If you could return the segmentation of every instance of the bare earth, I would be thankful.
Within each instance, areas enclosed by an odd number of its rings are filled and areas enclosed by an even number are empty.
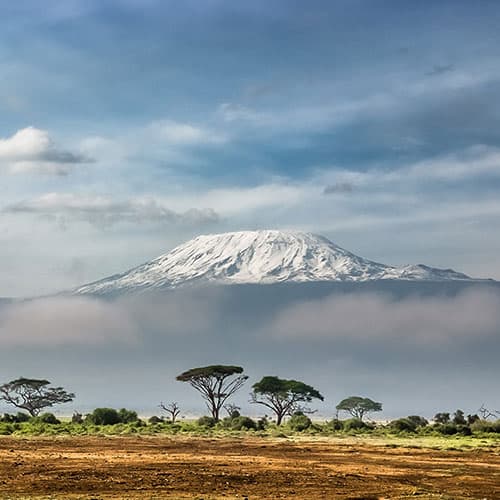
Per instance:
[[[269,499],[273,498],[340,499],[416,498],[423,499],[500,499],[500,448],[459,451],[439,451],[427,449],[395,447],[352,441],[326,440],[297,442],[256,438],[222,439],[147,437],[96,437],[34,438],[26,439],[2,437],[0,441],[0,498],[87,499],[161,499],[166,498],[215,499],[228,498]]]

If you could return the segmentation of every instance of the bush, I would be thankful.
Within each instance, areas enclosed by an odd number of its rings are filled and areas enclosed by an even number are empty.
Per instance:
[[[438,424],[434,426],[434,429],[441,434],[446,435],[450,435],[459,434],[468,436],[472,434],[471,428],[467,425],[459,425],[451,423],[444,424]]]
[[[41,423],[53,425],[60,424],[61,422],[56,418],[54,414],[50,413],[44,413],[30,420],[33,422],[37,423]]]
[[[409,418],[401,418],[390,422],[389,427],[395,431],[400,432],[409,432],[413,433],[416,432],[417,424]]]
[[[128,423],[137,422],[139,419],[137,413],[137,412],[123,408],[122,408],[118,411],[118,415],[121,423]]]
[[[471,426],[472,431],[475,432],[500,433],[500,420],[494,421],[480,420],[476,420]]]
[[[435,415],[433,420],[438,424],[448,424],[450,421],[450,415],[449,413],[441,412]]]
[[[269,424],[268,420],[266,416],[264,416],[258,420],[256,426],[257,430],[261,431],[267,429],[267,428]]]
[[[416,427],[425,427],[429,425],[429,422],[423,417],[416,415],[411,415],[407,417],[408,420],[415,424]]]
[[[215,426],[217,422],[213,417],[209,416],[201,416],[197,421],[198,426],[204,427],[208,427],[210,428]]]
[[[312,424],[312,420],[301,412],[297,412],[293,414],[288,423],[289,427],[294,431],[301,432],[309,428]]]
[[[0,422],[9,423],[20,423],[29,421],[31,418],[29,414],[21,412],[18,412],[18,413],[14,415],[5,413],[0,419]]]
[[[2,421],[1,423],[0,421],[0,435],[9,435],[13,433],[15,429],[13,425]]]
[[[327,422],[327,427],[334,431],[339,431],[343,430],[344,426],[343,427],[343,422],[337,418],[335,418],[330,421],[331,422]]]
[[[82,414],[78,413],[79,412],[74,412],[72,416],[71,422],[74,424],[82,424],[84,421]]]
[[[238,430],[238,431],[242,430],[257,429],[257,425],[256,422],[249,417],[243,416],[239,416],[234,418],[233,419],[232,417],[230,426],[232,430]]]
[[[457,425],[465,425],[467,424],[467,420],[466,419],[463,411],[459,409],[457,409],[453,416],[453,423]]]
[[[121,422],[119,413],[115,409],[109,408],[96,408],[92,413],[87,415],[84,422],[96,425],[112,425],[117,424]]]
[[[151,424],[157,424],[162,423],[165,421],[160,417],[156,416],[152,416],[148,419],[148,423]]]
[[[374,428],[372,427],[374,426],[370,425],[363,421],[359,419],[355,418],[345,420],[341,423],[343,424],[343,430],[347,431],[356,430],[366,430]]]
[[[467,417],[467,423],[470,425],[480,420],[480,417],[476,414],[469,414]]]

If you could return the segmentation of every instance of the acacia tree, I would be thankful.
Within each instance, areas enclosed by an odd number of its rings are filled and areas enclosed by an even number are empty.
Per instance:
[[[49,387],[50,382],[46,380],[36,379],[30,379],[22,377],[21,378],[11,381],[0,386],[0,399],[18,408],[26,411],[33,417],[37,416],[42,409],[58,404],[70,402],[74,399],[75,395],[67,392],[61,387]]]
[[[177,402],[173,402],[166,404],[165,405],[162,401],[159,406],[159,407],[167,413],[170,414],[172,424],[174,424],[175,423],[177,418],[180,413],[180,408]]]
[[[210,366],[194,368],[187,371],[175,377],[179,381],[187,382],[199,392],[205,401],[208,408],[213,418],[218,421],[220,417],[220,411],[226,402],[236,391],[240,389],[249,377],[243,374],[243,368],[238,366],[226,365],[210,365]]]
[[[352,415],[355,418],[362,420],[365,415],[369,413],[374,412],[382,411],[382,403],[376,402],[370,399],[357,396],[352,396],[341,401],[336,407],[337,410],[341,410],[346,411]]]
[[[276,415],[276,421],[277,425],[281,425],[283,418],[299,411],[306,413],[311,413],[311,411],[304,403],[309,403],[314,399],[324,400],[323,396],[314,388],[300,381],[281,379],[275,376],[266,376],[252,386],[253,390],[251,394],[251,403],[260,404],[272,410]]]

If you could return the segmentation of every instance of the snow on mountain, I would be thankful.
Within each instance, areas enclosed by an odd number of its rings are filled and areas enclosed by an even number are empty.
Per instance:
[[[281,282],[303,282],[393,280],[438,281],[461,280],[472,280],[466,275],[449,269],[445,270],[419,265],[411,265],[399,267],[381,264],[360,257],[336,245],[324,237],[308,233],[272,230],[261,230],[202,235],[175,248],[170,252],[122,274],[112,276],[76,289],[75,294],[109,294],[180,287],[191,284],[269,284]]]

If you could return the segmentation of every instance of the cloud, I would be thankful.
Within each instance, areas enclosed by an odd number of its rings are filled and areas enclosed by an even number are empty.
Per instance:
[[[379,186],[384,185],[387,189],[390,184],[402,183],[407,186],[421,182],[436,181],[453,183],[475,179],[491,177],[500,177],[500,148],[476,145],[466,149],[424,160],[412,163],[400,165],[394,169],[376,167],[362,171],[348,170],[336,170],[335,174],[339,179],[339,183],[355,183],[360,186]]]
[[[351,183],[345,182],[341,182],[343,183],[328,184],[323,190],[323,194],[326,195],[334,194],[339,193],[351,193],[353,190],[353,186]]]
[[[81,154],[72,152],[58,148],[54,143],[47,131],[32,127],[28,127],[17,131],[12,137],[0,139],[0,165],[3,164],[7,166],[7,170],[11,173],[41,173],[55,175],[67,175],[76,164],[91,162],[93,160]]]
[[[273,121],[273,115],[269,113],[258,112],[250,108],[236,103],[224,102],[217,107],[217,113],[221,116],[224,121],[231,123],[231,122],[240,121],[254,122],[262,125]]]
[[[437,76],[454,71],[455,69],[454,65],[452,64],[448,64],[446,65],[434,65],[432,69],[428,72],[425,74],[428,76]]]
[[[156,138],[171,145],[178,146],[208,145],[213,144],[224,144],[228,140],[226,136],[220,133],[210,130],[206,128],[187,123],[183,123],[171,120],[163,120],[152,123],[150,127]]]
[[[68,298],[56,297],[11,304],[0,308],[0,346],[5,347],[19,346],[34,347],[75,344],[88,345],[111,344],[117,342],[134,343],[139,333],[137,325],[126,309],[117,304],[111,306],[102,301],[85,298]]]
[[[56,379],[76,392],[82,405],[140,405],[153,411],[162,393],[181,401],[185,409],[190,405],[198,412],[204,408],[200,399],[175,381],[175,376],[190,367],[221,363],[241,364],[254,382],[267,373],[304,380],[321,390],[327,398],[326,415],[331,416],[331,405],[343,397],[361,392],[383,401],[386,411],[405,414],[416,411],[432,413],[457,404],[478,408],[485,396],[496,401],[495,383],[498,376],[500,294],[483,290],[470,290],[453,297],[434,295],[428,298],[408,296],[399,300],[381,292],[342,294],[330,297],[331,290],[305,283],[299,287],[288,288],[283,286],[237,287],[178,290],[163,294],[124,297],[113,300],[102,300],[85,297],[54,297],[0,305],[0,358],[5,379],[14,378],[28,371],[50,379]],[[239,395],[244,405],[251,384]],[[407,287],[407,294],[416,292],[412,287]],[[480,395],[473,391],[481,386]]]
[[[166,207],[159,201],[153,198],[144,198],[119,201],[105,196],[87,196],[67,193],[49,193],[39,197],[9,205],[1,211],[5,214],[33,214],[46,217],[53,217],[60,223],[65,224],[71,221],[83,221],[98,227],[103,228],[122,223],[135,224],[181,224],[194,225],[215,223],[219,221],[219,215],[212,209],[204,209],[190,208],[183,212],[176,212]]]
[[[159,344],[168,343],[169,339],[178,338],[186,339],[193,335],[210,329],[220,311],[217,292],[208,297],[194,292],[182,291],[175,294],[165,295],[146,295],[127,297],[112,301],[80,296],[58,296],[28,300],[0,305],[0,348],[21,346],[27,348],[31,348],[78,345],[85,346],[106,345],[111,346],[123,345],[135,348],[141,343],[154,341]]]
[[[352,294],[344,296],[334,295],[321,300],[301,302],[279,312],[267,330],[276,338],[286,339],[319,340],[335,342],[344,340],[375,343],[382,341],[416,345],[433,345],[452,344],[458,342],[475,342],[485,338],[493,338],[498,335],[500,324],[500,293],[493,291],[471,290],[454,297],[413,297],[397,300],[389,296],[374,293]]]

